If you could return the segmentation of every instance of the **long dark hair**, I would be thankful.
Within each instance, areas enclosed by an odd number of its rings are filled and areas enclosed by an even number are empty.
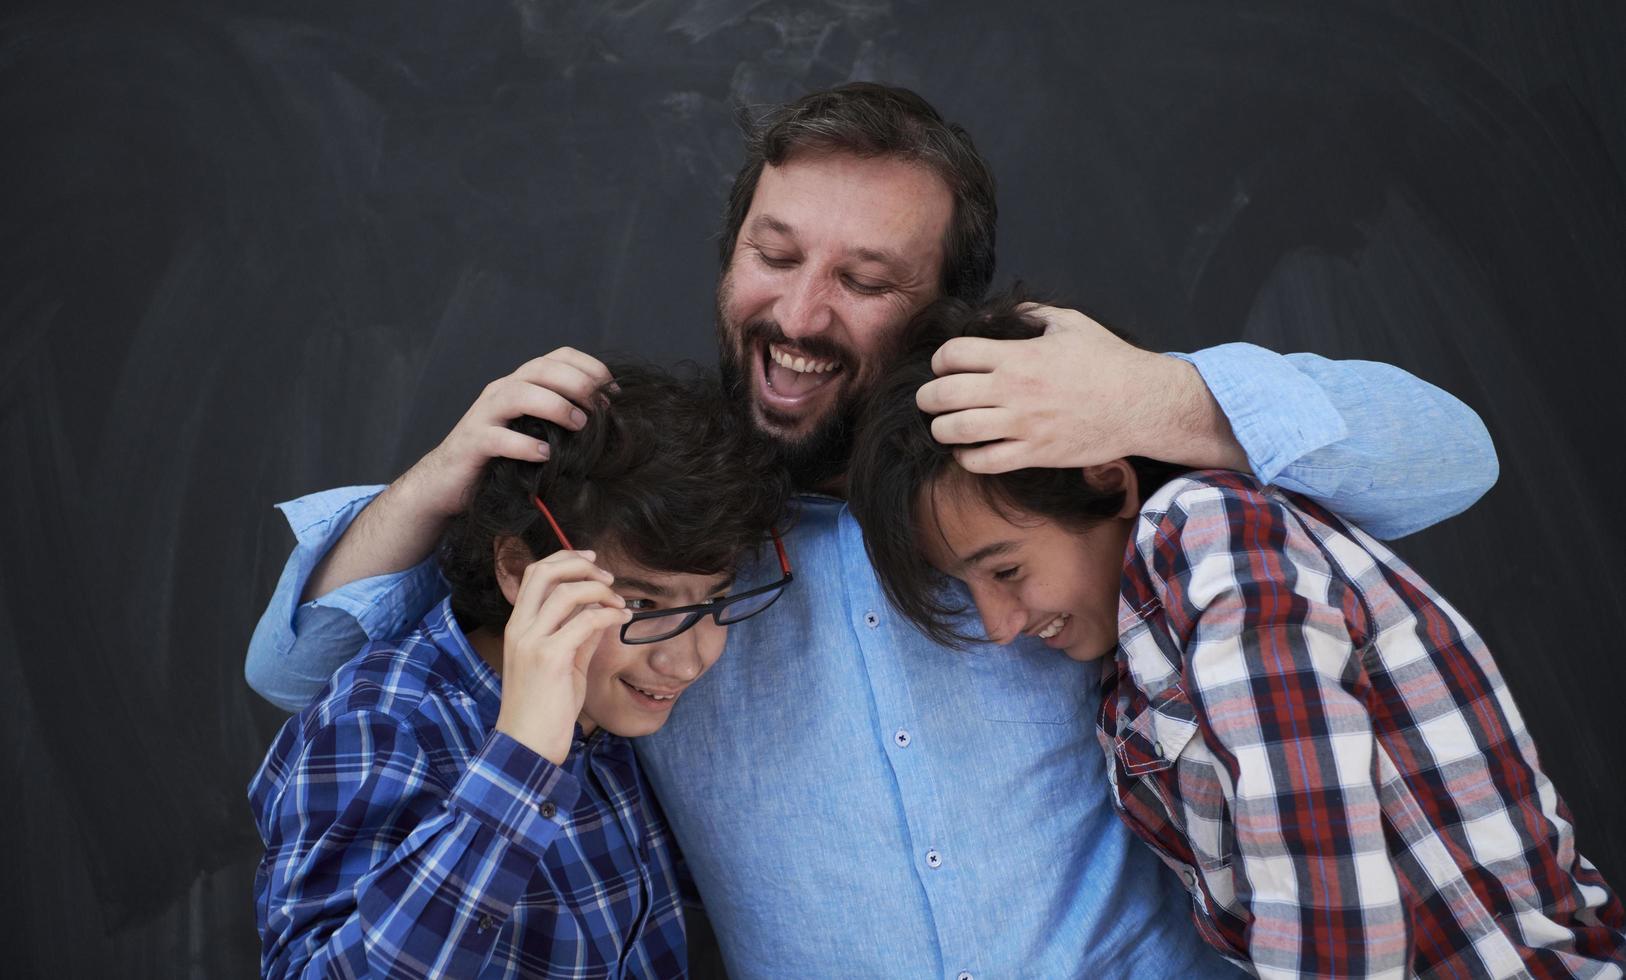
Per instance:
[[[930,431],[931,418],[915,405],[918,388],[933,379],[932,357],[945,340],[965,336],[1005,340],[1029,339],[1043,334],[1043,325],[1017,311],[1025,296],[1017,289],[978,307],[953,298],[941,300],[921,311],[906,328],[899,356],[870,398],[861,423],[849,471],[849,506],[860,526],[872,564],[892,606],[934,639],[955,647],[977,639],[955,626],[966,610],[945,591],[946,578],[926,560],[922,529],[933,526],[923,493],[943,477],[957,480],[957,489],[974,491],[998,513],[1014,520],[1048,519],[1081,531],[1121,511],[1125,493],[1098,490],[1087,485],[1077,469],[1030,468],[996,475],[969,474],[956,465],[951,448],[935,441]],[[1143,499],[1185,468],[1138,457],[1130,457]]]
[[[509,427],[550,444],[550,459],[540,464],[500,458],[488,464],[438,548],[441,570],[451,587],[453,610],[464,629],[504,626],[512,611],[497,582],[493,546],[498,537],[517,537],[540,559],[561,547],[531,498],[540,496],[576,548],[608,549],[650,570],[711,575],[732,569],[741,553],[763,543],[784,509],[790,492],[788,479],[780,468],[768,465],[748,424],[725,403],[716,375],[695,368],[680,376],[633,363],[608,363],[618,387],[600,391],[608,406],[590,413],[587,425],[576,433],[532,417],[519,418]]]

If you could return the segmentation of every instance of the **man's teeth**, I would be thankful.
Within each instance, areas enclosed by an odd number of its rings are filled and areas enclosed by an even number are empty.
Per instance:
[[[1058,634],[1066,625],[1070,618],[1070,614],[1062,614],[1057,616],[1054,620],[1043,629],[1036,634],[1040,639],[1048,639]]]
[[[818,361],[799,356],[793,356],[775,346],[770,346],[769,351],[774,362],[787,369],[799,373],[825,373],[833,370],[838,366],[836,361]]]

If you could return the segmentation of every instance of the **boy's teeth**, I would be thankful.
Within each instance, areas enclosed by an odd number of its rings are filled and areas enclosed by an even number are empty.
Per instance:
[[[1064,628],[1070,616],[1066,613],[1058,616],[1048,625],[1042,630],[1038,632],[1037,636],[1042,639],[1048,639],[1058,634],[1062,628]]]

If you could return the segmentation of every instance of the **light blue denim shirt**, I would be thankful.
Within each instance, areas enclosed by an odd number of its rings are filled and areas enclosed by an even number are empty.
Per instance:
[[[1039,645],[952,651],[938,647],[901,621],[886,604],[844,503],[805,497],[787,543],[798,581],[768,613],[732,628],[724,657],[682,697],[665,729],[640,743],[640,754],[695,876],[732,976],[912,977],[1200,976],[1232,970],[1196,938],[1182,881],[1130,836],[1111,810],[1102,755],[1092,733],[1098,698],[1093,666],[1074,663]],[[1233,343],[1191,357],[1228,416],[1259,477],[1315,497],[1379,534],[1396,537],[1458,513],[1495,482],[1496,458],[1479,418],[1450,396],[1388,365],[1287,355]],[[256,691],[287,708],[301,707],[366,639],[391,636],[419,618],[446,590],[432,564],[352,584],[301,607],[297,601],[313,567],[380,487],[325,491],[282,506],[299,542],[251,644],[246,672]]]

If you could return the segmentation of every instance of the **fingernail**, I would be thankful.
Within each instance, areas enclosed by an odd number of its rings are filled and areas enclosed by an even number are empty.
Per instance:
[[[572,409],[570,415],[571,422],[578,428],[585,425],[587,420],[585,414],[578,409]]]
[[[590,560],[596,559],[596,552],[588,549],[583,549],[580,553],[582,556]]]
[[[537,444],[537,451],[539,458],[545,460],[551,457],[551,447],[545,441]]]
[[[613,380],[610,380],[605,387],[611,394],[621,394],[621,389],[618,383]]]

